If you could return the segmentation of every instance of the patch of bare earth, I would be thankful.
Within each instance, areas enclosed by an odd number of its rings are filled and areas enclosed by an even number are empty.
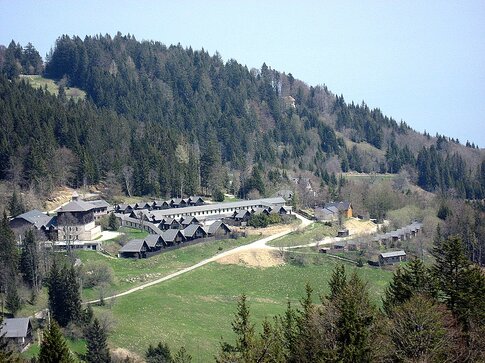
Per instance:
[[[280,224],[275,224],[277,225],[273,225],[263,228],[255,228],[251,227],[241,228],[241,231],[245,231],[248,235],[256,235],[267,236],[277,234],[292,228],[290,225]]]
[[[350,235],[362,235],[369,234],[377,232],[377,225],[374,223],[370,221],[363,221],[355,219],[350,219],[345,222],[345,226],[349,231]]]
[[[230,264],[243,265],[249,267],[264,268],[282,265],[284,261],[280,253],[277,251],[258,249],[253,249],[255,250],[250,250],[232,254],[217,260],[218,263],[225,264]]]
[[[110,351],[111,354],[115,361],[117,361],[121,362],[126,360],[127,361],[135,363],[144,363],[145,361],[143,358],[132,352],[126,349],[122,348],[117,348],[115,349]]]

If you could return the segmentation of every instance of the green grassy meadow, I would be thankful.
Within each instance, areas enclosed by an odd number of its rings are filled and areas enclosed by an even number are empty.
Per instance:
[[[57,95],[58,93],[59,87],[56,82],[50,79],[44,78],[39,75],[21,75],[20,78],[28,82],[35,88],[40,88],[44,89],[46,86],[49,93]],[[73,87],[66,87],[65,90],[66,96],[75,100],[75,101],[84,99],[86,94],[83,90]]]
[[[314,290],[314,301],[318,302],[318,295],[328,293],[327,282],[337,262],[330,258],[322,256],[320,263],[302,267],[290,264],[262,269],[232,265],[224,265],[213,263],[163,283],[117,299],[113,306],[95,308],[97,312],[110,309],[115,319],[115,328],[109,339],[113,346],[126,348],[142,355],[150,343],[155,344],[159,341],[167,342],[172,349],[176,350],[184,344],[196,363],[211,361],[218,349],[221,336],[228,340],[233,338],[231,323],[236,307],[237,297],[244,293],[248,296],[253,321],[259,330],[261,321],[266,317],[271,317],[284,312],[288,300],[297,306],[299,299],[303,296],[306,283],[310,283]],[[373,300],[379,305],[384,290],[392,276],[391,272],[366,267],[357,269],[358,274],[369,282],[370,292]],[[350,272],[355,268],[351,265],[347,265]]]
[[[106,263],[113,269],[115,280],[105,291],[105,296],[124,291],[150,281],[157,279],[179,270],[197,263],[218,253],[255,241],[259,236],[252,236],[244,237],[244,238],[210,241],[194,245],[190,245],[177,249],[165,252],[146,259],[132,259],[110,258],[98,253],[91,251],[81,251],[77,252],[77,256],[84,263],[95,261],[102,261]],[[99,290],[86,288],[81,292],[85,301],[99,298]]]
[[[303,230],[293,232],[287,235],[269,242],[268,245],[276,247],[288,247],[312,243],[320,240],[325,237],[331,236],[335,236],[337,232],[337,228],[333,227],[327,226],[321,223],[313,223],[307,227]]]

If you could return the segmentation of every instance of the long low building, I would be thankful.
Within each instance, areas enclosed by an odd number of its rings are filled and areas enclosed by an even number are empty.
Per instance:
[[[245,210],[249,211],[256,208],[278,208],[284,206],[289,211],[291,211],[291,207],[285,206],[285,200],[281,197],[277,197],[273,198],[267,198],[224,203],[208,204],[196,206],[159,210],[154,210],[150,212],[156,222],[166,218],[178,218],[186,216],[193,216],[199,219],[205,219],[206,217],[215,215],[228,216],[232,215],[236,211]]]

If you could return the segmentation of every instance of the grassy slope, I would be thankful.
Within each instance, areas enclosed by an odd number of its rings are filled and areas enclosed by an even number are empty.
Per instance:
[[[302,267],[289,265],[260,269],[213,263],[157,286],[118,299],[111,310],[116,320],[115,329],[109,340],[113,345],[126,348],[142,354],[150,343],[154,344],[161,340],[167,342],[174,350],[184,344],[197,362],[209,362],[217,351],[221,336],[232,340],[231,323],[236,307],[236,298],[244,292],[249,298],[253,320],[259,329],[261,321],[266,317],[270,317],[284,312],[288,299],[296,304],[304,293],[304,286],[308,281],[315,289],[315,302],[318,295],[328,291],[327,282],[336,263],[335,260],[322,256],[319,264]],[[390,272],[365,267],[357,270],[360,275],[369,282],[372,297],[376,303],[380,303],[380,298],[392,275]],[[97,308],[98,311],[108,308]]]
[[[44,78],[39,75],[22,75],[21,78],[27,81],[35,88],[45,88],[47,85],[47,90],[51,93],[57,95],[58,93],[59,87],[53,80]],[[75,101],[80,100],[85,98],[86,93],[80,89],[73,87],[66,87],[65,90],[66,96],[69,98],[73,98]]]
[[[78,256],[84,263],[94,261],[102,261],[108,263],[113,269],[116,280],[106,291],[109,294],[124,291],[141,284],[164,276],[199,262],[218,253],[256,240],[260,236],[250,236],[245,238],[211,241],[195,245],[191,245],[178,249],[165,252],[147,259],[120,259],[108,258],[100,254],[89,251],[79,251]],[[83,300],[89,300],[94,299],[99,297],[98,292],[92,289],[83,289]]]

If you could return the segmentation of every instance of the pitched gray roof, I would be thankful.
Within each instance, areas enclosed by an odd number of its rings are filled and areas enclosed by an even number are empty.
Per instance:
[[[142,248],[144,244],[147,248],[148,247],[147,243],[143,240],[139,239],[135,239],[130,241],[119,250],[119,252],[139,252],[143,249]]]
[[[176,236],[180,234],[183,238],[184,236],[180,230],[174,229],[168,229],[170,230],[163,231],[161,234],[162,239],[166,242],[172,242],[175,240]]]
[[[326,203],[325,206],[326,208],[333,207],[335,207],[340,211],[348,210],[350,207],[351,203],[348,201],[340,201],[342,202],[338,202]]]
[[[209,226],[207,230],[208,234],[213,234],[217,232],[219,228],[224,228],[224,227],[230,230],[228,226],[224,223],[221,221],[216,221]]]
[[[96,207],[92,204],[81,200],[76,200],[78,201],[72,201],[58,209],[57,212],[84,212],[89,211],[95,208]]]
[[[17,216],[13,219],[19,218],[23,219],[34,225],[35,227],[39,229],[43,226],[44,226],[48,227],[53,221],[54,217],[50,216],[49,216],[38,210],[34,209],[35,210],[32,210]]]
[[[206,233],[204,229],[199,225],[195,224],[191,224],[186,227],[186,228],[182,230],[183,235],[187,238],[188,236],[189,238],[193,237],[196,232],[200,229],[205,233]]]
[[[396,257],[402,256],[406,256],[406,255],[405,251],[401,250],[398,251],[384,252],[379,255],[383,257],[383,258]]]
[[[183,215],[189,215],[196,212],[211,211],[216,211],[225,209],[258,207],[259,206],[266,207],[273,206],[277,204],[285,205],[285,200],[281,197],[277,197],[273,198],[267,198],[252,200],[248,200],[233,202],[212,204],[208,204],[199,206],[184,207],[175,209],[168,209],[152,211],[152,215],[154,215],[157,220],[161,220],[165,216],[177,214]]]
[[[30,318],[12,318],[8,319],[4,319],[3,325],[0,330],[0,336],[4,334],[6,338],[21,338],[27,336],[28,329],[30,322]]]
[[[159,240],[160,236],[156,234],[151,234],[146,237],[145,237],[144,241],[147,243],[148,247],[153,248],[154,248]]]
[[[90,201],[87,202],[93,205],[97,208],[106,208],[110,207],[109,202],[108,204],[105,200],[101,200],[102,199],[98,200],[94,200]]]

